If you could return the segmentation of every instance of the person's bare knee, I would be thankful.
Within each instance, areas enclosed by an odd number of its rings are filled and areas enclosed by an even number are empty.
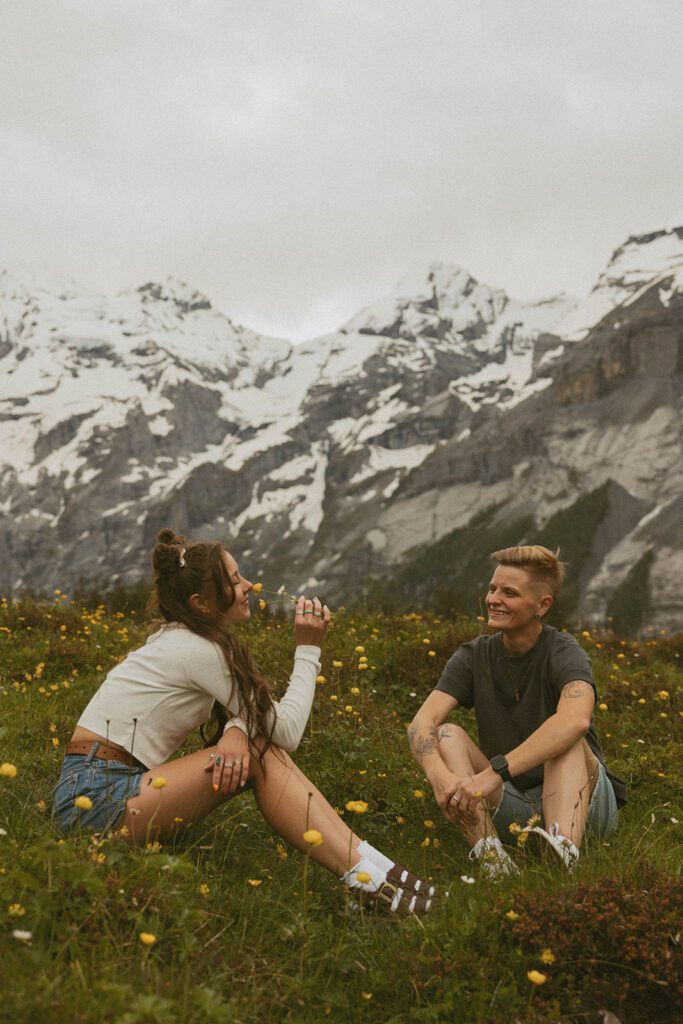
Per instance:
[[[436,735],[438,746],[445,742],[448,746],[457,745],[461,746],[466,745],[469,738],[464,729],[457,725],[447,722],[438,727]]]

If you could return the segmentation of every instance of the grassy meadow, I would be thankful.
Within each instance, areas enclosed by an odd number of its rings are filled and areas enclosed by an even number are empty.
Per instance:
[[[589,1011],[607,1007],[625,1024],[669,1024],[683,1019],[681,828],[680,684],[683,637],[626,641],[611,635],[578,634],[592,659],[601,701],[595,717],[608,764],[630,784],[630,801],[610,841],[588,841],[576,874],[513,851],[522,873],[495,886],[480,878],[460,836],[441,818],[423,774],[408,755],[404,729],[456,645],[482,631],[481,621],[414,614],[390,617],[341,611],[335,616],[323,655],[323,673],[309,726],[295,760],[363,836],[450,894],[426,920],[362,914],[349,910],[340,883],[273,836],[247,793],[170,843],[132,850],[116,835],[84,835],[62,841],[51,829],[49,807],[64,748],[79,714],[107,670],[146,635],[139,616],[86,608],[57,593],[52,603],[2,603],[0,610],[0,894],[2,1021],[137,1024],[294,1021],[433,1022],[589,1021]],[[288,679],[293,649],[291,626],[258,609],[244,633],[276,690]],[[367,801],[367,813],[353,816],[344,806],[351,800]],[[460,712],[456,720],[473,729],[472,715]],[[193,734],[186,749],[201,744]]]

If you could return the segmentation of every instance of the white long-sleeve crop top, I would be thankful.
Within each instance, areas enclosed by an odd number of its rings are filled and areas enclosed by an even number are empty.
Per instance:
[[[82,714],[79,725],[106,738],[127,750],[148,767],[158,766],[168,760],[184,741],[190,732],[208,720],[215,700],[223,704],[233,717],[231,723],[246,729],[240,717],[239,695],[220,647],[212,641],[197,635],[179,623],[170,623],[151,636],[143,646],[129,653],[124,660],[110,671]],[[310,713],[315,690],[315,679],[320,669],[320,647],[299,644],[295,651],[293,671],[286,691],[271,713],[275,718],[272,741],[289,752],[298,746]]]

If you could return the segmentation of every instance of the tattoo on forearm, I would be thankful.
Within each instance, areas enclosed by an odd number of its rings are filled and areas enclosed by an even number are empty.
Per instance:
[[[408,738],[410,746],[416,759],[421,760],[425,757],[434,753],[437,741],[437,727],[430,727],[427,737],[421,734],[417,735],[417,727],[409,727],[408,732]]]
[[[414,749],[417,757],[421,759],[433,753],[437,741],[432,736],[425,737],[421,736],[417,738]]]
[[[586,689],[589,684],[585,682],[578,681],[567,684],[562,691],[562,696],[569,699],[585,697]]]

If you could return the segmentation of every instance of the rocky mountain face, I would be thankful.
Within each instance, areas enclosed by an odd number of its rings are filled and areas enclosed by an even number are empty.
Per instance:
[[[572,616],[583,621],[604,621],[637,584],[643,597],[633,625],[680,630],[683,602],[677,582],[683,568],[681,386],[683,370],[683,228],[630,239],[618,249],[586,301],[560,295],[534,303],[520,303],[451,266],[435,263],[404,279],[393,296],[361,312],[337,332],[298,346],[257,335],[214,310],[206,297],[177,281],[152,283],[111,298],[89,293],[69,283],[0,273],[0,591],[9,594],[94,583],[102,589],[143,576],[152,539],[162,525],[226,540],[249,572],[296,592],[306,586],[344,603],[360,599],[374,581],[423,580],[420,602],[448,583],[463,594],[480,578],[469,559],[475,535],[484,556],[497,544],[545,539],[572,553]]]

